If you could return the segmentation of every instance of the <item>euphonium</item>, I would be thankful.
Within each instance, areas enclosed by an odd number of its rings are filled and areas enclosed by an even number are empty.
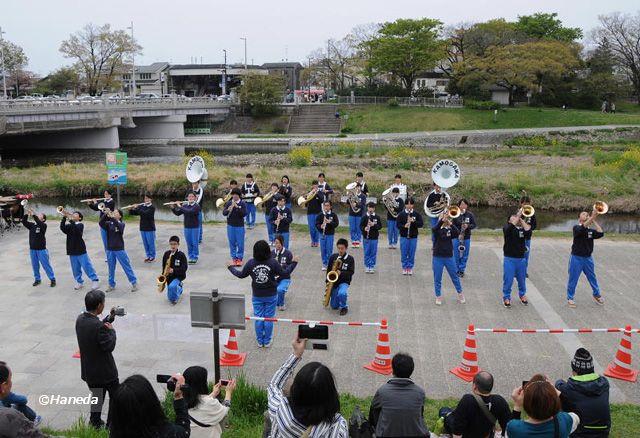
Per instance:
[[[308,194],[304,196],[300,196],[297,200],[298,206],[303,207],[317,195],[318,189],[312,189]]]
[[[458,206],[454,205],[447,207],[447,213],[450,218],[454,219],[458,217],[462,214],[461,210]]]
[[[392,192],[393,188],[392,186],[385,190],[382,194],[382,201],[389,213],[392,217],[397,218],[398,214],[395,210],[398,206],[398,202],[395,198]]]
[[[327,281],[323,303],[324,307],[326,307],[329,305],[330,299],[334,284],[336,283],[339,277],[339,271],[342,265],[342,259],[339,257],[337,257],[332,266],[330,271],[327,272],[326,279]]]
[[[165,267],[163,271],[163,274],[157,277],[157,285],[158,293],[162,293],[164,290],[166,286],[167,282],[167,278],[169,274],[169,269],[171,268],[171,264],[173,256],[174,255],[170,255],[165,265]]]
[[[260,205],[268,200],[274,196],[277,192],[273,193],[275,192],[270,191],[263,197],[257,197],[254,202],[256,208],[260,206]]]
[[[605,214],[609,211],[609,207],[607,203],[603,201],[596,201],[593,206],[593,210],[597,212],[599,214]]]
[[[222,198],[219,198],[217,199],[215,204],[217,208],[221,208],[229,199],[231,199],[232,194],[232,190],[228,190],[230,191]]]

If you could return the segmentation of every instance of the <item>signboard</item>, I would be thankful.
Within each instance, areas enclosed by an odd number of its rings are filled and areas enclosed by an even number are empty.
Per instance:
[[[218,294],[216,304],[219,309],[219,315],[218,328],[214,322],[213,309],[214,304],[211,292],[190,291],[190,298],[191,322],[192,327],[201,327],[229,329],[245,329],[245,298],[244,294],[222,293]]]
[[[106,155],[106,165],[107,169],[108,183],[114,185],[126,185],[127,181],[127,166],[128,160],[126,152],[108,152]]]

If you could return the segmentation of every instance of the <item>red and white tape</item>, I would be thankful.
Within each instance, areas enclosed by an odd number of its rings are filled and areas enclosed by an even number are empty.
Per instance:
[[[252,316],[246,316],[245,320],[263,321],[274,322],[280,322],[296,324],[323,325],[332,325],[355,326],[381,326],[381,322],[359,322],[337,321],[319,321],[299,319],[279,318],[260,317]]]
[[[613,333],[624,332],[625,328],[582,328],[574,329],[570,328],[562,329],[519,329],[497,328],[475,328],[475,332],[507,333],[528,333],[526,334],[543,333],[557,334],[568,333],[598,333],[596,332]],[[640,329],[632,329],[631,333],[640,333]]]

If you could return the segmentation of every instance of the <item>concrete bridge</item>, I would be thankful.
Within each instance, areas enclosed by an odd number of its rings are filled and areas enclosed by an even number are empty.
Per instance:
[[[9,148],[50,149],[111,149],[118,148],[120,139],[143,139],[166,138],[175,139],[184,137],[184,125],[188,115],[209,115],[214,118],[223,119],[228,115],[231,106],[230,102],[221,102],[214,98],[95,99],[86,100],[68,100],[0,101],[0,146]]]

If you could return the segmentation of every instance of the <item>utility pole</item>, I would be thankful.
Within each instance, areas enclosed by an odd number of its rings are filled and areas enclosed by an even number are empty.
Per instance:
[[[6,76],[5,67],[5,62],[3,38],[3,34],[7,32],[2,31],[2,29],[0,26],[0,54],[2,57],[2,61],[1,68],[2,66],[3,84],[3,95],[4,99],[7,99]]]
[[[248,38],[244,37],[239,38],[244,41],[244,65],[246,71],[247,69],[247,39]]]
[[[135,69],[135,48],[132,52],[132,81],[130,81],[131,87],[131,96],[135,98],[136,94],[136,90]],[[127,29],[131,29],[131,35],[132,43],[134,43],[134,26],[133,21],[131,21],[131,25]]]
[[[227,50],[223,48],[224,56],[224,62],[222,76],[222,95],[226,95],[226,80],[227,60]]]

